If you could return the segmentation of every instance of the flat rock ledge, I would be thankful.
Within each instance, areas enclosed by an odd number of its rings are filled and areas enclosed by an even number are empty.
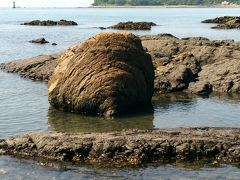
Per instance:
[[[77,23],[73,21],[70,21],[64,20],[63,19],[59,21],[45,20],[47,21],[33,20],[35,21],[27,22],[20,25],[23,25],[38,26],[61,26],[78,25]]]
[[[120,166],[135,165],[139,165],[147,163],[172,162],[178,162],[208,160],[208,162],[234,164],[239,164],[240,160],[240,128],[222,128],[200,127],[198,128],[183,128],[155,130],[126,130],[121,132],[103,133],[89,133],[71,134],[51,132],[33,133],[12,137],[4,140],[0,140],[0,155],[10,155],[14,157],[21,157],[46,161],[54,161],[78,163],[83,162],[98,165]]]
[[[57,53],[52,55],[40,55],[35,57],[22,60],[17,60],[4,64],[0,64],[0,69],[1,69],[6,72],[11,73],[18,73],[21,77],[28,78],[33,80],[42,81],[48,81],[53,72],[55,67],[56,67],[57,60],[62,54],[62,52]]]

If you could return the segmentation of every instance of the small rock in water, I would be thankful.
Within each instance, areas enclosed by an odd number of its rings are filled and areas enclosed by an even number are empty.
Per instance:
[[[106,30],[108,28],[103,27],[99,27],[100,30]]]
[[[152,25],[153,26],[156,26],[156,24],[152,22],[134,22],[130,21],[128,22],[121,22],[115,25],[108,27],[110,29],[128,30],[151,30]]]
[[[49,42],[44,39],[46,38],[41,38],[37,39],[29,41],[29,42],[34,43],[44,44],[49,43]]]
[[[56,43],[52,43],[53,46],[56,46],[58,44]]]

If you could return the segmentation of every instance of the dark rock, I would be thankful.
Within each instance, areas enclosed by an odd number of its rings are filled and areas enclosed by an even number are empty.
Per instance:
[[[156,24],[152,22],[134,22],[128,21],[130,22],[121,22],[115,25],[108,27],[110,29],[128,30],[151,30],[152,25],[153,26],[156,26]]]
[[[48,92],[50,104],[55,107],[66,111],[90,114],[98,114],[106,116],[114,116],[132,112],[144,107],[148,107],[151,106],[151,100],[153,93],[154,70],[150,55],[145,53],[139,38],[130,33],[118,32],[120,33],[101,33],[77,45],[73,46],[64,53],[59,60],[56,68],[48,84]]]
[[[16,157],[32,158],[33,157],[45,162],[50,161],[48,160],[71,162],[73,163],[84,162],[102,166],[115,166],[119,167],[131,165],[138,165],[146,163],[169,162],[175,162],[200,161],[203,159],[207,159],[209,163],[213,162],[221,164],[221,163],[228,164],[234,163],[239,165],[240,159],[240,128],[223,128],[197,127],[195,128],[181,128],[162,130],[128,130],[120,132],[102,133],[83,133],[75,134],[46,132],[42,133],[30,133],[25,135],[21,135],[9,138],[5,140],[0,140],[0,155],[10,155]]]
[[[22,24],[23,25],[39,26],[56,26],[58,25],[63,26],[74,25],[78,25],[76,22],[72,21],[63,20],[57,21],[53,21],[49,20],[45,21],[36,20]]]
[[[201,22],[204,23],[215,23],[220,24],[214,27],[211,28],[216,29],[240,29],[240,17],[230,16],[226,16],[222,17],[218,17],[214,19],[208,19]]]
[[[209,95],[212,91],[212,86],[209,82],[205,81],[207,82],[203,81],[198,81],[190,83],[188,88],[187,91],[188,92],[195,94],[202,95]]]
[[[202,67],[202,71],[198,73],[198,81],[200,82],[195,83],[194,86],[197,89],[202,88],[202,84],[207,81],[214,92],[238,93],[240,92],[240,63],[239,59],[232,58],[234,59],[228,58],[230,59],[223,60],[212,64],[206,65]]]
[[[103,27],[99,27],[100,30],[106,30],[108,28]]]
[[[240,74],[239,70],[240,62],[240,42],[235,42],[232,40],[225,40],[221,41],[215,40],[209,40],[209,39],[200,37],[179,39],[173,36],[163,34],[165,35],[143,36],[141,38],[143,46],[147,49],[149,54],[151,54],[155,68],[155,92],[167,92],[178,91],[188,89],[190,82],[191,86],[188,92],[200,94],[210,93],[210,91],[217,92],[221,92],[236,93],[240,92]],[[193,76],[189,77],[191,69]],[[186,72],[188,76],[183,76]],[[193,92],[193,87],[196,88]],[[206,84],[207,81],[210,84]]]
[[[155,72],[155,90],[157,90],[157,92],[170,92],[179,91],[187,88],[189,83],[194,81],[195,79],[196,74],[200,71],[201,67],[200,67],[198,62],[194,56],[190,53],[182,53],[181,55],[175,56],[173,60],[165,66],[158,66],[158,67]]]
[[[44,39],[46,38],[41,38],[37,39],[29,41],[29,42],[34,43],[44,44],[49,43],[49,42]]]
[[[53,46],[56,46],[58,44],[56,43],[52,43]]]

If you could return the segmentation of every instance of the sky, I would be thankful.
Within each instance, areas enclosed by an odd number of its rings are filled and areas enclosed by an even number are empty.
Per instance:
[[[91,5],[94,1],[95,0],[0,0],[0,7],[12,7],[13,1],[15,1],[17,7],[87,7]]]

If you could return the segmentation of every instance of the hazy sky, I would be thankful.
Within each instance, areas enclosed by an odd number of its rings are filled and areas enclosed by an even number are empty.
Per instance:
[[[13,1],[17,2],[16,3],[16,6],[25,7],[86,7],[91,5],[91,2],[92,4],[94,0],[0,0],[0,7],[12,7]]]

